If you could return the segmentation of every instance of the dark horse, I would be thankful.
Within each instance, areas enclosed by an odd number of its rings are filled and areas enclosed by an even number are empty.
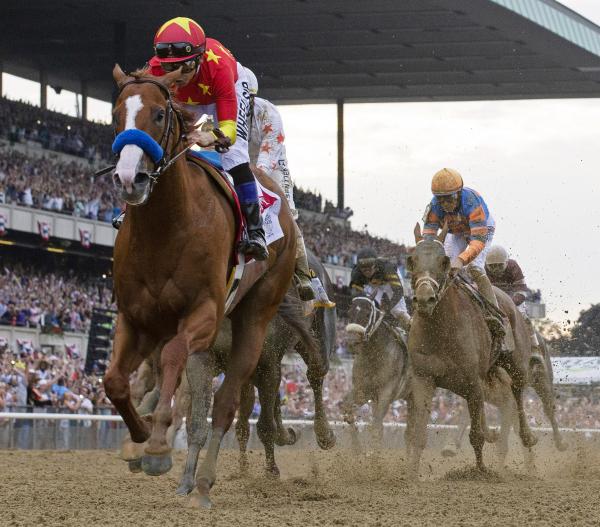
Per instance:
[[[126,140],[113,176],[122,198],[131,205],[116,241],[114,253],[114,286],[119,312],[111,365],[105,378],[106,392],[126,423],[133,443],[130,454],[132,459],[141,456],[134,446],[145,443],[141,466],[148,475],[160,475],[170,470],[172,463],[166,432],[172,420],[171,402],[184,369],[196,372],[206,363],[224,317],[228,278],[233,266],[232,250],[236,236],[235,214],[228,200],[205,170],[187,160],[183,154],[185,134],[193,128],[192,118],[171,99],[170,89],[181,75],[181,69],[156,79],[143,70],[127,76],[117,64],[112,72],[119,89],[114,114],[117,137]],[[251,263],[265,271],[229,316],[232,324],[232,345],[223,383],[215,395],[212,417],[212,434],[204,461],[199,470],[196,482],[202,505],[210,506],[209,492],[216,479],[217,458],[222,439],[231,425],[240,402],[240,392],[254,372],[260,356],[268,324],[275,314],[291,282],[295,263],[296,240],[292,216],[280,189],[266,178],[260,184],[283,197],[279,219],[284,236],[270,246],[268,261]],[[142,419],[130,399],[129,376],[156,347],[160,348],[161,383],[159,400],[150,420]],[[210,384],[211,376],[195,377],[190,384],[193,407]]]
[[[407,349],[402,337],[387,319],[384,310],[380,308],[372,298],[365,296],[356,296],[352,301],[348,316],[350,323],[345,327],[349,337],[350,349],[354,357],[352,372],[352,389],[343,402],[344,419],[351,425],[351,431],[354,445],[358,447],[358,439],[353,408],[372,401],[373,407],[372,433],[375,446],[381,446],[383,430],[383,421],[392,401],[400,399],[406,399],[408,386],[407,378],[408,362]]]
[[[426,442],[426,428],[430,413],[432,396],[436,387],[446,388],[466,399],[471,421],[470,440],[475,452],[477,467],[484,471],[482,452],[484,441],[494,442],[498,437],[487,428],[483,408],[485,391],[495,382],[504,382],[510,385],[518,413],[521,439],[524,446],[529,448],[537,442],[530,429],[523,409],[522,392],[527,382],[530,343],[528,330],[524,320],[509,297],[499,289],[494,289],[500,308],[510,320],[515,342],[514,352],[502,354],[492,366],[492,339],[482,310],[465,291],[449,278],[450,262],[444,251],[443,242],[447,229],[442,232],[439,239],[423,240],[418,223],[415,229],[416,248],[413,255],[409,256],[406,266],[412,275],[415,311],[409,336],[410,390],[406,436],[409,458],[409,468],[414,474],[418,473],[419,461]]]

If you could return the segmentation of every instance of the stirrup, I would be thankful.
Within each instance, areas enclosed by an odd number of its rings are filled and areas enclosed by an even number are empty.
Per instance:
[[[302,301],[310,301],[315,299],[316,297],[315,293],[310,283],[306,278],[304,279],[301,278],[297,272],[294,276],[296,283],[296,288],[299,296]]]
[[[262,261],[268,259],[269,253],[264,236],[265,235],[258,234],[259,239],[254,238],[254,240],[248,232],[248,237],[240,241],[238,248],[237,249],[245,255],[258,261]]]

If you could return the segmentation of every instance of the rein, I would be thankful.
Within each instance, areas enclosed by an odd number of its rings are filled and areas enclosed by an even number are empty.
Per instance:
[[[158,87],[165,97],[167,103],[166,112],[166,124],[159,142],[155,141],[151,136],[142,130],[132,129],[123,131],[116,136],[112,148],[114,153],[118,156],[125,145],[137,145],[155,162],[155,170],[148,175],[150,182],[150,193],[162,174],[194,145],[189,145],[178,153],[173,155],[185,137],[183,119],[180,112],[173,107],[171,94],[167,87],[155,80],[145,78],[127,81],[120,86],[119,97],[127,86],[134,84],[152,84]],[[174,133],[173,120],[173,114],[179,124],[181,132],[177,140],[167,155],[170,137]],[[96,172],[95,177],[104,175],[114,170],[117,165],[111,165]]]
[[[352,299],[352,304],[357,300],[364,300],[368,302],[371,308],[371,312],[366,326],[363,340],[368,341],[382,323],[385,313],[380,309],[376,305],[374,300],[367,296],[358,296]]]

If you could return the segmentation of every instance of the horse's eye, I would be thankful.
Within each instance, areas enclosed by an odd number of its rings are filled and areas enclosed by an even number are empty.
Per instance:
[[[156,118],[156,122],[158,123],[162,122],[165,116],[165,114],[164,110],[159,110],[157,113]]]

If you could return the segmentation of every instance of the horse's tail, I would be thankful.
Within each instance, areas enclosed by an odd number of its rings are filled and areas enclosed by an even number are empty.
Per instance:
[[[318,338],[321,356],[325,364],[329,364],[329,359],[336,352],[337,330],[337,315],[336,308],[317,308],[315,315],[315,321],[313,326]],[[322,263],[313,252],[307,249],[307,255],[310,268],[317,274],[329,296],[333,298],[333,286],[329,277]]]
[[[294,296],[288,293],[280,305],[277,313],[285,323],[289,325],[297,334],[300,337],[302,344],[312,351],[317,351],[319,347],[317,341],[311,332],[310,319],[304,316],[301,301]]]

